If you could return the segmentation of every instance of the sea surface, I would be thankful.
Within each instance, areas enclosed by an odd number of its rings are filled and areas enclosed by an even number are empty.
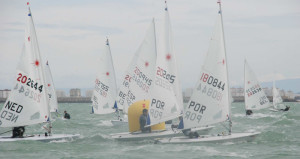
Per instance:
[[[76,133],[81,133],[81,138],[69,141],[64,140],[47,143],[35,141],[5,142],[0,143],[0,159],[41,159],[48,158],[52,159],[59,158],[90,158],[113,159],[154,159],[158,158],[171,159],[175,158],[186,159],[194,159],[198,158],[211,159],[227,158],[232,159],[238,158],[273,159],[280,159],[284,158],[295,159],[300,159],[300,103],[285,103],[291,106],[290,112],[273,112],[266,110],[255,111],[253,116],[249,117],[245,116],[244,103],[232,103],[233,132],[245,132],[258,131],[263,132],[252,142],[230,142],[219,144],[215,144],[211,143],[207,144],[180,144],[168,145],[156,144],[150,140],[131,142],[118,142],[110,138],[109,134],[128,131],[127,126],[114,126],[109,122],[116,117],[112,114],[108,115],[100,115],[90,114],[91,108],[88,103],[64,103],[59,105],[60,112],[67,110],[71,116],[71,120],[64,120],[59,116],[53,123],[53,133],[65,133],[69,134]],[[32,134],[43,133],[42,125],[26,126],[26,134]],[[215,124],[216,128],[211,132],[215,134],[226,130],[219,124]],[[0,133],[9,129],[0,128]],[[2,108],[3,104],[2,102],[0,107]]]

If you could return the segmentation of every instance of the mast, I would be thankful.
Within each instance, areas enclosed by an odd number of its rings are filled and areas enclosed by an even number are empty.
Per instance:
[[[164,20],[165,26],[164,25],[165,33],[165,40],[168,39],[167,44],[168,42],[168,49],[167,47],[165,51],[170,52],[173,54],[171,55],[175,57],[173,58],[175,65],[173,65],[174,73],[176,73],[176,80],[178,84],[174,88],[176,99],[178,102],[178,106],[180,110],[180,116],[182,116],[183,112],[183,103],[182,90],[180,76],[178,69],[178,63],[174,49],[174,45],[172,28],[171,21],[169,14],[168,5],[167,6],[167,1],[165,0],[165,22]],[[166,28],[168,28],[168,31],[166,31]],[[169,21],[166,21],[166,17],[167,19]],[[166,24],[167,22],[167,26]],[[167,36],[166,34],[167,32]]]
[[[112,68],[113,71],[112,72],[113,76],[116,77],[115,75],[114,64],[112,59],[111,48],[110,50],[110,45],[109,40],[107,35],[106,37],[106,44],[108,47],[109,51],[110,55],[109,53],[110,57],[110,61],[113,63],[111,63],[113,67]],[[114,104],[114,108],[116,104],[116,108],[115,108],[118,113],[118,120],[120,117],[120,112],[116,102],[115,100]],[[116,80],[114,80],[114,84],[117,88]],[[117,95],[117,89],[116,89],[114,90],[113,90]]]
[[[155,52],[157,57],[157,46],[156,33],[155,23],[155,19],[153,16],[153,20],[154,34],[154,39],[155,43],[154,41],[155,48]]]
[[[45,87],[46,82],[45,79],[44,66],[42,62],[42,57],[41,59],[40,51],[37,38],[35,28],[32,17],[32,14],[30,9],[29,2],[27,2],[29,13],[31,17],[31,19],[30,19],[32,23],[33,27],[32,29],[33,29],[35,35],[37,46],[37,47],[39,54],[37,55],[38,57],[39,60],[40,58],[42,65],[41,63],[41,67],[42,79],[43,77],[42,81],[44,84],[44,89],[46,96],[46,101],[45,99],[46,105],[46,106],[48,117],[49,126],[48,128],[44,128],[48,131],[49,135],[51,135],[51,127],[52,129],[51,116],[49,102],[48,92],[46,86]]]
[[[244,97],[245,111],[247,111],[246,108],[246,72],[245,74],[246,68],[246,58],[244,61],[244,93],[243,91]]]
[[[273,108],[277,109],[277,105],[275,101],[276,99],[277,101],[276,97],[277,99],[277,89],[275,85],[275,77],[273,80],[273,87],[272,91],[273,95]]]
[[[226,50],[225,38],[224,34],[223,19],[222,15],[221,0],[217,0],[219,1],[217,2],[219,5],[219,13],[221,17],[221,22],[222,30],[223,38],[224,48],[225,56],[226,64],[227,80],[228,84],[227,85],[228,96],[229,112],[228,116],[229,124],[229,135],[231,135],[232,129],[231,113],[231,103],[229,97],[230,99],[229,95],[230,91],[229,93],[229,86],[228,71],[228,67],[227,63],[228,63],[227,59]]]

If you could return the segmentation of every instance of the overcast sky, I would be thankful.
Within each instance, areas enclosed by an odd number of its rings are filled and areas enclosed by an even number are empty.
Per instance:
[[[49,62],[56,88],[93,88],[97,70],[97,61],[104,49],[105,37],[109,36],[117,78],[118,86],[124,76],[124,72],[145,35],[146,29],[154,16],[157,21],[157,31],[161,30],[162,21],[164,17],[164,0],[158,0],[41,0],[30,0],[30,5],[37,33],[40,49],[44,56]],[[227,55],[229,68],[229,79],[232,86],[243,85],[244,63],[245,57],[261,82],[272,81],[276,72],[276,79],[287,79],[300,78],[300,0],[222,0]],[[174,50],[176,54],[183,88],[193,87],[200,73],[200,69],[209,45],[209,41],[217,16],[218,6],[215,0],[169,0],[168,3],[174,38]],[[7,88],[11,89],[15,80],[17,64],[20,58],[24,40],[24,32],[27,13],[26,1],[20,0],[0,0],[0,89]]]

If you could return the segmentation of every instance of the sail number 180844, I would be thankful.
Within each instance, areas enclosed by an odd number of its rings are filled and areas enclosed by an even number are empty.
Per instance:
[[[216,78],[207,74],[208,73],[203,73],[200,79],[200,82],[202,79],[202,81],[207,83],[208,84],[212,85],[213,87],[217,87],[217,88],[222,90],[223,92],[225,88],[225,83],[222,83],[222,81],[220,81]]]

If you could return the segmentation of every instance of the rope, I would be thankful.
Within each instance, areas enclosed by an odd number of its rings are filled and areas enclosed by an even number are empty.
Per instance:
[[[14,130],[10,130],[2,133],[0,133],[0,135],[7,133],[8,132],[10,132]]]

